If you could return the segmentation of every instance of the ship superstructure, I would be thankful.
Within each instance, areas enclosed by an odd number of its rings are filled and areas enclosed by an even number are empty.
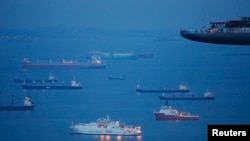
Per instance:
[[[10,105],[1,105],[0,107],[0,111],[33,111],[34,107],[35,106],[33,101],[32,101],[31,97],[27,96],[24,98],[24,104],[22,105],[14,105],[14,97],[12,94],[12,104]]]
[[[112,135],[129,136],[136,136],[141,135],[142,131],[140,126],[134,126],[136,127],[126,125],[125,123],[121,123],[120,121],[111,121],[107,115],[107,118],[100,118],[95,121],[97,122],[84,123],[80,123],[72,124],[70,127],[70,133],[73,134],[79,134],[98,135]]]

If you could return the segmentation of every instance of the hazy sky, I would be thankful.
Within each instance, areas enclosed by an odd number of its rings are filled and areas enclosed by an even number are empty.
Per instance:
[[[161,29],[189,27],[200,27],[204,24],[206,24],[210,21],[220,20],[237,19],[241,16],[250,16],[250,0],[0,0],[0,28],[26,28],[61,27],[80,27],[103,28],[118,28],[147,29]]]

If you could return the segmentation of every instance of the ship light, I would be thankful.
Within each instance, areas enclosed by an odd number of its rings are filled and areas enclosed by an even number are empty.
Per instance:
[[[137,141],[141,141],[142,140],[142,136],[137,136],[136,139],[137,137]]]
[[[100,141],[104,141],[105,139],[104,140],[105,136],[103,135],[100,136]]]
[[[117,136],[116,139],[117,141],[121,141],[122,139],[122,137],[121,136]]]
[[[106,137],[106,141],[109,141],[111,138],[108,134]]]

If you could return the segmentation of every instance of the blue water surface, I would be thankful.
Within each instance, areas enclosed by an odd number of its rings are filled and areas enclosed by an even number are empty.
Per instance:
[[[154,141],[159,140],[178,141],[183,140],[196,141],[207,140],[207,124],[250,124],[250,108],[250,91],[249,87],[250,81],[250,56],[226,56],[225,53],[250,53],[250,48],[243,46],[220,45],[201,43],[190,41],[181,37],[178,32],[171,32],[155,30],[120,30],[86,29],[73,30],[69,29],[60,29],[40,30],[33,30],[2,31],[0,39],[0,105],[7,105],[11,103],[11,95],[15,95],[14,104],[23,104],[23,96],[30,95],[36,104],[33,112],[16,111],[0,111],[0,141],[19,141],[34,140],[39,141],[52,140],[75,141]],[[155,54],[153,58],[128,60],[107,60],[107,68],[103,70],[21,70],[21,62],[24,57],[34,60],[47,60],[76,59],[80,61],[85,60],[89,53],[96,50],[111,52],[111,51],[136,53],[140,54],[147,53]],[[194,121],[157,121],[153,115],[153,111],[158,111],[164,102],[159,99],[159,94],[137,94],[135,90],[137,85],[148,87],[163,87],[176,88],[182,83],[187,84],[193,94],[202,95],[204,91],[209,90],[215,95],[215,101],[169,101],[170,105],[180,111],[186,111],[200,116],[200,120]],[[69,135],[69,128],[71,123],[95,121],[98,117],[106,117],[107,115],[114,120],[119,120],[130,125],[141,125],[143,134],[139,137],[96,136],[86,135]],[[36,90],[28,91],[22,90],[21,84],[14,83],[13,79],[17,76],[22,78],[37,79],[46,79],[50,73],[55,75],[60,83],[66,83],[73,79],[80,81],[83,86],[84,90],[74,90],[40,91]],[[116,76],[125,75],[126,80],[109,80],[108,76]]]

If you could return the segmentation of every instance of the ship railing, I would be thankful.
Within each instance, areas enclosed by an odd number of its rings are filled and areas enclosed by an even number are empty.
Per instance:
[[[78,123],[74,124],[74,126],[87,126],[89,124],[83,123]]]
[[[227,32],[234,33],[249,33],[250,32],[250,28],[249,27],[247,28],[231,28],[227,30]]]
[[[223,28],[209,28],[205,29],[201,29],[189,30],[191,29],[187,30],[181,30],[181,33],[221,33],[225,32]]]

